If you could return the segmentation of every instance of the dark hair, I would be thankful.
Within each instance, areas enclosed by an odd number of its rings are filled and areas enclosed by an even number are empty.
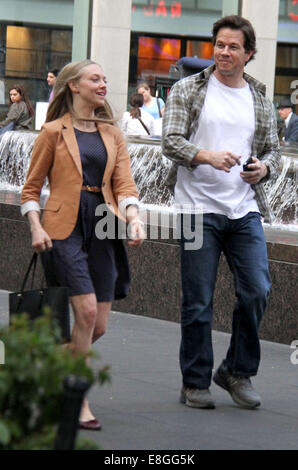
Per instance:
[[[144,102],[143,95],[139,93],[135,93],[133,94],[132,94],[129,101],[131,106],[130,113],[131,117],[133,118],[137,118],[141,117],[141,114],[140,107],[143,106]]]
[[[24,89],[21,85],[17,84],[10,87],[9,92],[12,90],[16,90],[21,96],[22,97],[22,101],[24,101],[26,105],[30,116],[32,117],[34,114],[34,110],[30,101]],[[10,104],[12,104],[11,97],[10,99]]]
[[[255,51],[251,57],[248,61],[253,60],[255,55],[257,51],[256,46],[256,38],[254,29],[250,22],[246,19],[238,15],[232,15],[228,16],[222,18],[213,24],[213,28],[212,32],[213,38],[213,45],[217,44],[216,43],[217,35],[221,28],[228,28],[236,30],[241,30],[244,36],[244,48],[246,52]]]
[[[52,73],[55,77],[57,77],[60,71],[60,69],[56,68],[52,68],[54,69],[50,69],[48,72],[48,73]]]

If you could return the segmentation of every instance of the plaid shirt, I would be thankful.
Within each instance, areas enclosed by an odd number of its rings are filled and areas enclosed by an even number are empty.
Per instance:
[[[167,99],[165,111],[163,117],[162,148],[163,154],[174,162],[167,178],[167,183],[173,190],[177,177],[177,165],[183,165],[191,171],[196,167],[190,164],[200,149],[189,141],[189,137],[197,130],[199,117],[204,104],[209,79],[215,68],[214,64],[200,73],[183,79],[174,84]],[[273,218],[262,183],[274,175],[279,165],[280,159],[280,149],[274,108],[272,103],[265,95],[265,86],[244,72],[243,78],[248,82],[253,98],[255,113],[255,131],[251,154],[266,164],[268,172],[261,182],[251,187],[255,190],[256,199],[261,213],[264,217],[266,222],[272,222]]]

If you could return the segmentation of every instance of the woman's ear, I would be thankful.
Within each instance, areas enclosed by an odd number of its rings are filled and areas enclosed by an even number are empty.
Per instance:
[[[68,86],[70,89],[72,93],[77,93],[78,95],[79,91],[78,88],[78,84],[75,82],[68,82]]]

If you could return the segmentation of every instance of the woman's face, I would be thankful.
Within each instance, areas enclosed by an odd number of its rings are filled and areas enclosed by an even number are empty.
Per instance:
[[[144,101],[144,103],[148,102],[151,96],[151,94],[150,89],[147,89],[143,87],[139,87],[141,88],[138,88],[137,92],[143,95]]]
[[[21,101],[22,100],[22,96],[16,89],[12,89],[12,91],[11,89],[9,93],[10,95],[10,99],[12,103],[16,103]]]
[[[90,106],[94,109],[105,105],[105,97],[107,93],[107,89],[106,78],[101,68],[96,64],[92,64],[85,67],[82,75],[78,82],[72,85],[72,91],[74,95],[79,95],[80,99],[86,104]]]
[[[48,84],[50,87],[54,87],[57,77],[52,73],[50,71],[47,76],[47,80]]]

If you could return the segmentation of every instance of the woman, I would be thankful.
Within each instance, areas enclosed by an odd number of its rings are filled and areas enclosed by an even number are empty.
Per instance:
[[[115,298],[123,298],[127,293],[129,278],[126,254],[121,240],[101,239],[95,231],[101,218],[94,213],[104,205],[107,212],[125,220],[131,229],[130,245],[139,246],[144,238],[143,224],[138,217],[138,194],[130,170],[130,159],[122,133],[114,124],[110,108],[106,101],[107,84],[101,66],[89,60],[67,64],[61,71],[56,82],[53,100],[50,104],[43,129],[35,144],[26,182],[22,194],[22,214],[28,217],[32,234],[32,247],[38,252],[43,252],[44,263],[52,263],[57,285],[68,286],[75,320],[72,336],[72,344],[76,352],[88,353],[92,343],[105,333],[112,302]],[[85,400],[81,409],[80,424],[84,429],[101,429],[100,425]],[[42,225],[39,216],[39,199],[45,176],[49,179],[50,195],[45,207]]]
[[[4,128],[10,124],[14,125],[11,129],[20,130],[28,130],[32,129],[32,118],[34,115],[34,111],[29,99],[27,96],[23,87],[19,85],[15,85],[9,90],[10,104],[7,116],[0,124],[0,128],[4,129]]]
[[[59,73],[59,69],[58,68],[54,68],[48,72],[47,78],[47,82],[49,86],[51,89],[49,97],[49,103],[52,101],[54,93],[54,87]]]
[[[130,98],[130,102],[131,108],[129,112],[128,111],[124,112],[121,122],[121,128],[125,135],[137,135],[146,136],[154,134],[154,120],[152,116],[141,108],[144,104],[143,95],[138,93],[133,93]]]
[[[148,112],[152,115],[154,119],[160,119],[164,113],[165,105],[162,99],[158,98],[152,97],[149,85],[146,83],[140,83],[137,87],[137,93],[139,93],[143,95],[144,101],[143,109]]]

